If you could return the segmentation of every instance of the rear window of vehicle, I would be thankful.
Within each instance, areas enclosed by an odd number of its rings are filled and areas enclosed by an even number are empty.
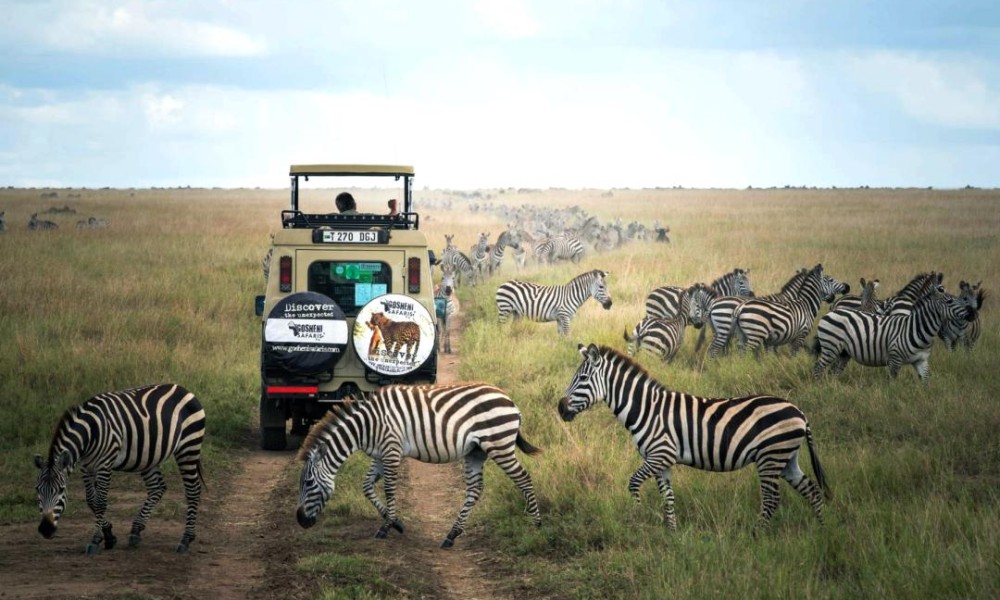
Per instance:
[[[391,285],[392,276],[391,269],[387,263],[367,261],[316,261],[310,264],[308,272],[308,290],[326,295],[336,302],[348,316],[356,316],[362,307],[373,298],[392,292]]]

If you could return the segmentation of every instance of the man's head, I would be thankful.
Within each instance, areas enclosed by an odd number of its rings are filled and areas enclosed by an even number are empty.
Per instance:
[[[356,203],[352,195],[347,192],[342,192],[336,196],[335,203],[338,211],[342,213],[351,210],[356,210]]]

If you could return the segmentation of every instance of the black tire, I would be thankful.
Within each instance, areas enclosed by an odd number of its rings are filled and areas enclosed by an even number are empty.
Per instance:
[[[261,449],[275,451],[285,450],[287,445],[286,428],[286,416],[283,407],[268,398],[262,391],[260,405],[260,439]]]

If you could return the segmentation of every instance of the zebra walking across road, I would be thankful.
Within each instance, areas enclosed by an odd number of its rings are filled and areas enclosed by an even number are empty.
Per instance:
[[[887,315],[866,313],[849,309],[837,309],[821,317],[812,349],[818,357],[813,368],[814,378],[819,378],[827,367],[832,365],[831,373],[840,374],[852,358],[864,366],[888,366],[891,378],[896,378],[902,365],[911,363],[920,379],[926,383],[929,376],[929,360],[932,343],[944,326],[959,328],[976,318],[976,310],[945,292],[939,275],[927,280],[923,291],[909,313],[898,312]]]
[[[403,526],[399,519],[395,493],[403,457],[409,457],[428,463],[448,463],[463,460],[466,489],[465,501],[450,531],[441,546],[448,549],[463,532],[466,520],[483,492],[483,468],[487,459],[492,459],[520,489],[536,526],[540,525],[541,519],[530,476],[516,457],[515,446],[528,455],[542,452],[527,442],[521,432],[521,413],[507,394],[497,387],[482,383],[464,383],[450,385],[386,386],[371,394],[366,400],[336,405],[311,429],[297,456],[304,462],[300,478],[297,520],[304,529],[313,526],[320,512],[333,495],[335,480],[341,466],[355,451],[362,450],[374,460],[362,485],[366,497],[384,520],[375,537],[384,539],[391,527],[402,533]],[[376,496],[375,484],[383,479],[385,504]]]
[[[47,540],[55,534],[59,519],[66,506],[68,474],[76,467],[81,469],[86,490],[86,500],[96,519],[96,530],[86,549],[88,554],[97,553],[102,540],[106,549],[113,548],[117,540],[106,517],[111,471],[138,471],[146,485],[147,497],[133,522],[128,546],[137,546],[150,514],[165,493],[166,487],[159,465],[172,456],[176,460],[183,482],[187,506],[185,530],[176,552],[187,553],[195,535],[195,527],[203,482],[201,448],[205,432],[205,413],[199,401],[189,390],[174,384],[161,384],[99,394],[65,412],[56,429],[47,458],[35,455],[35,464],[40,470],[37,485],[38,502],[42,515],[39,531]]]
[[[576,415],[603,400],[632,436],[643,462],[630,478],[627,489],[638,502],[640,486],[649,478],[655,478],[665,503],[664,518],[670,530],[676,529],[672,468],[677,464],[718,472],[735,471],[756,463],[761,488],[761,514],[756,529],[767,527],[780,502],[779,478],[784,479],[809,502],[818,520],[822,523],[823,498],[829,491],[806,416],[797,407],[781,398],[770,396],[751,396],[736,398],[704,398],[669,390],[631,359],[610,348],[582,345],[578,347],[583,359],[557,408],[563,421],[572,421]],[[805,475],[797,463],[803,441],[808,445],[816,483]]]
[[[581,305],[589,298],[593,297],[608,311],[612,305],[612,299],[606,283],[607,271],[594,270],[579,275],[564,285],[541,285],[516,280],[508,281],[498,287],[495,297],[499,321],[502,325],[510,317],[523,317],[540,322],[556,321],[559,334],[563,336],[568,335],[569,323]]]

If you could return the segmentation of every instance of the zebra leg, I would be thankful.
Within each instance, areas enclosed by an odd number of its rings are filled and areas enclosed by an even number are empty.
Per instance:
[[[541,526],[541,518],[530,475],[517,458],[512,447],[510,452],[501,454],[493,453],[490,456],[501,468],[521,491],[526,502],[526,510],[533,518],[535,526]]]
[[[568,336],[570,319],[571,319],[572,315],[561,314],[557,316],[557,330],[560,336]]]
[[[444,319],[444,353],[451,354],[452,352],[450,340],[450,318],[446,315]]]
[[[912,365],[922,383],[927,384],[929,383],[929,362],[926,357],[922,357],[915,361]]]
[[[799,494],[809,502],[819,522],[823,524],[823,508],[824,504],[822,491],[819,486],[803,473],[797,462],[798,452],[796,451],[784,468],[781,475]]]
[[[676,530],[675,500],[671,477],[671,469],[668,467],[663,469],[656,474],[656,479],[660,493],[664,500],[664,520],[668,528],[672,531]]]
[[[187,460],[177,462],[182,477],[185,493],[186,505],[186,520],[185,529],[181,541],[176,550],[177,553],[184,554],[188,553],[190,543],[195,539],[195,530],[198,510],[203,483],[201,471],[200,452],[193,461]]]
[[[398,519],[396,496],[396,490],[402,458],[401,449],[397,447],[391,447],[382,454],[383,476],[383,486],[386,499],[387,516],[385,516],[383,525],[377,531],[374,537],[381,539],[386,537],[390,528],[395,528],[402,533],[401,523],[397,527]]]
[[[771,518],[778,507],[781,499],[779,484],[779,479],[784,469],[784,465],[779,469],[773,460],[766,460],[757,464],[760,483],[761,497],[761,515],[754,529],[754,534],[769,527]]]
[[[383,466],[381,460],[375,458],[370,469],[367,474],[362,486],[364,495],[375,508],[383,519],[389,523],[389,514],[388,510],[382,503],[377,496],[375,487],[378,481],[382,479],[383,475]],[[397,519],[390,522],[391,526],[401,533],[404,531],[402,523]]]
[[[466,495],[464,503],[450,531],[441,544],[441,548],[449,548],[453,546],[455,539],[464,532],[464,526],[471,511],[480,498],[484,486],[483,473],[483,468],[487,455],[481,448],[477,447],[466,456],[464,462],[464,475],[466,486]]]
[[[86,547],[86,554],[90,555],[97,554],[100,550],[100,545],[103,540],[105,549],[112,549],[115,545],[117,540],[112,531],[112,525],[106,518],[108,493],[111,473],[110,469],[105,468],[95,471],[83,471],[86,495],[86,502],[93,513],[96,521],[95,531],[90,543]]]
[[[656,474],[660,470],[646,458],[640,466],[630,478],[628,485],[628,489],[632,497],[637,504],[641,503],[640,494],[640,488],[645,481]]]
[[[147,497],[133,522],[129,538],[129,546],[134,547],[139,545],[141,541],[141,535],[154,508],[160,501],[166,490],[166,485],[160,469],[156,466],[141,472],[141,476],[145,484],[147,492]]]

